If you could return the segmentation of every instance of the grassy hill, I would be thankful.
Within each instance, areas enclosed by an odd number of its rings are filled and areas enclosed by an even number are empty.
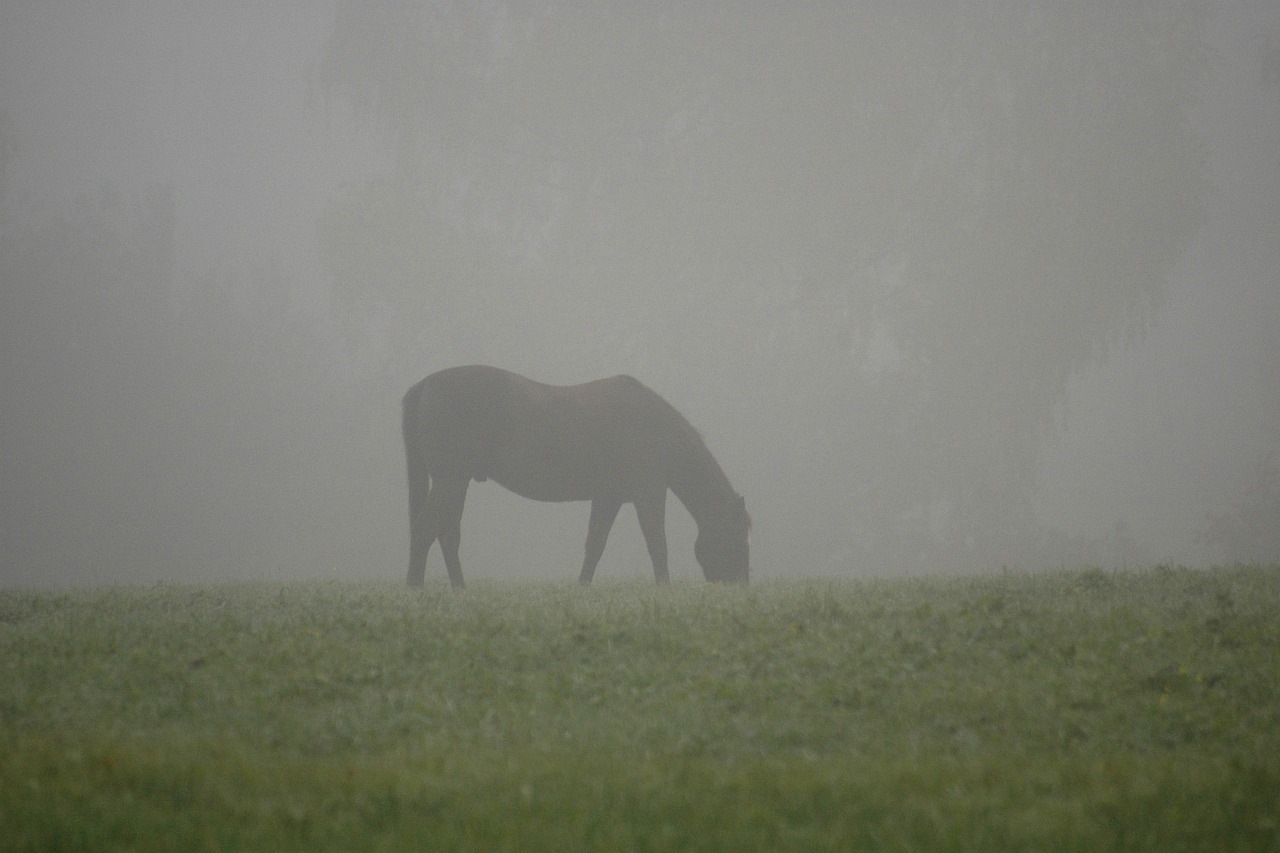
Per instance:
[[[477,583],[471,590],[325,582],[0,593],[0,849],[515,850],[1001,850],[1280,850],[1280,567],[1237,567],[1213,570],[1085,571],[944,579],[772,582],[747,587]]]

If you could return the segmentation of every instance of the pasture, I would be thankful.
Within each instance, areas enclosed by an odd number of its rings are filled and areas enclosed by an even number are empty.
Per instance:
[[[1092,570],[937,579],[767,582],[739,588],[686,583],[533,584],[482,582],[456,593],[439,580],[418,591],[386,584],[324,582],[0,592],[0,848],[7,850],[1103,850],[1272,850],[1280,848],[1280,567],[1236,567],[1202,571],[1164,568],[1120,573]]]

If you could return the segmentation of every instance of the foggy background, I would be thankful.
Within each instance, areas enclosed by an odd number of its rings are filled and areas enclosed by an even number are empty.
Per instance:
[[[845,576],[1280,559],[1280,7],[1273,2],[840,4],[639,3],[307,3],[0,3],[0,584],[12,586],[301,577],[404,578],[408,529],[398,399],[412,382],[444,366],[483,361],[558,384],[629,372],[662,394],[698,427],[753,514],[753,577]],[[577,578],[588,505],[532,503],[485,483],[470,490],[462,556],[467,577]],[[622,513],[596,577],[652,576],[631,509]],[[699,578],[687,513],[668,502],[673,578]],[[427,577],[445,577],[436,551]]]

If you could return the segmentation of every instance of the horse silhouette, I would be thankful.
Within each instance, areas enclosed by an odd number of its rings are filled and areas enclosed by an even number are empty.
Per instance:
[[[749,518],[743,497],[736,493],[697,431],[673,406],[633,377],[618,376],[570,386],[546,385],[495,367],[476,365],[440,370],[410,387],[403,400],[403,430],[408,471],[410,534],[409,586],[423,586],[428,551],[439,540],[450,581],[456,588],[464,585],[459,554],[461,517],[470,481],[493,480],[516,494],[539,501],[591,501],[591,507],[580,583],[590,583],[621,505],[633,503],[658,583],[669,582],[665,521],[666,494],[669,488],[689,511],[698,528],[694,554],[708,581],[746,582],[749,574]]]

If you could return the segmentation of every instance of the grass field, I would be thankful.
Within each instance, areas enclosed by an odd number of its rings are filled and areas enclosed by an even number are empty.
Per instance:
[[[0,593],[0,847],[6,850],[1146,850],[1280,850],[1280,568],[1240,567],[1212,570],[1086,571],[945,579],[773,582],[745,587],[480,583],[465,592],[329,582]]]

